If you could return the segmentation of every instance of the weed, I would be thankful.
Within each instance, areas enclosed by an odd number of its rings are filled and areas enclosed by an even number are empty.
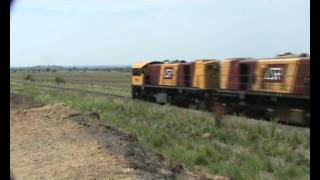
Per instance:
[[[55,83],[59,84],[64,83],[65,83],[65,80],[64,79],[60,77],[56,77],[55,79]]]
[[[31,74],[27,74],[29,75],[26,75],[24,79],[28,81],[33,82],[35,81],[32,75]]]

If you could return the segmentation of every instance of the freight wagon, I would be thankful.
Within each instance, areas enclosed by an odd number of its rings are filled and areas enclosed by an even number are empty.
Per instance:
[[[221,60],[211,59],[202,59],[191,62],[179,61],[150,61],[140,62],[133,65],[132,86],[132,97],[157,102],[162,104],[169,103],[185,107],[192,106],[202,110],[211,110],[215,103],[223,103],[228,112],[239,112],[262,115],[272,118],[276,117],[282,121],[301,124],[309,124],[310,120],[309,106],[310,98],[309,93],[310,89],[310,57],[304,54],[300,55],[294,55],[278,56],[274,58],[263,59],[241,58],[234,58]]]

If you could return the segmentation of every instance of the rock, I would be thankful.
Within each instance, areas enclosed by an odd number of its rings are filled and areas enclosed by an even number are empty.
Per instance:
[[[230,180],[230,178],[222,176],[207,174],[209,173],[205,173],[199,178],[202,180]]]
[[[194,167],[194,171],[200,171],[200,167],[198,166],[194,166],[193,169]]]
[[[176,165],[175,164],[172,168],[171,166],[171,171],[175,173],[181,173],[183,170],[183,165],[179,164]]]
[[[154,154],[157,155],[159,159],[159,161],[165,161],[165,157],[161,154],[157,153]]]
[[[133,142],[138,142],[138,138],[134,135],[130,134],[128,136],[127,135],[128,141]]]
[[[215,176],[214,179],[217,180],[229,180],[231,178],[220,176]]]
[[[96,112],[92,112],[88,115],[90,116],[97,119],[100,119],[100,117],[98,113]]]
[[[212,137],[210,133],[206,133],[202,135],[202,138],[205,139],[210,139]]]
[[[162,168],[160,170],[159,168],[159,173],[162,175],[167,176],[171,176],[174,174],[172,172],[166,169]]]
[[[132,171],[134,171],[130,168],[126,168],[122,170],[122,173],[127,174],[128,174]]]

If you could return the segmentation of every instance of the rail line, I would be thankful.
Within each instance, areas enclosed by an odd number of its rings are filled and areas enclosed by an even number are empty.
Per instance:
[[[39,84],[32,82],[33,83],[23,81],[11,80],[11,82],[13,82],[28,85],[35,86],[43,88],[43,87],[47,88],[56,89],[67,91],[71,91],[76,92],[90,94],[94,95],[110,97],[126,99],[127,100],[141,102],[149,102],[144,100],[139,99],[135,99],[131,97],[127,96],[118,95],[101,92],[87,90],[75,88],[67,87],[56,86],[52,85],[44,84]],[[287,124],[279,122],[277,123],[279,124],[283,124],[292,126],[309,128],[309,126],[300,125],[294,124]],[[264,118],[263,120],[265,120]]]

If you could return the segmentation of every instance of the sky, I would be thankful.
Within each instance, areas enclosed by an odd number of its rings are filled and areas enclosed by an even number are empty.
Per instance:
[[[190,61],[203,58],[218,59],[237,57],[245,57],[260,58],[273,57],[278,54],[287,52],[298,53],[310,53],[310,1],[306,0],[161,0],[38,0],[15,0],[10,15],[10,67],[17,67],[43,65],[83,66],[88,65],[130,65],[138,61],[147,60],[153,60],[160,61],[168,59],[173,60],[177,59]]]

